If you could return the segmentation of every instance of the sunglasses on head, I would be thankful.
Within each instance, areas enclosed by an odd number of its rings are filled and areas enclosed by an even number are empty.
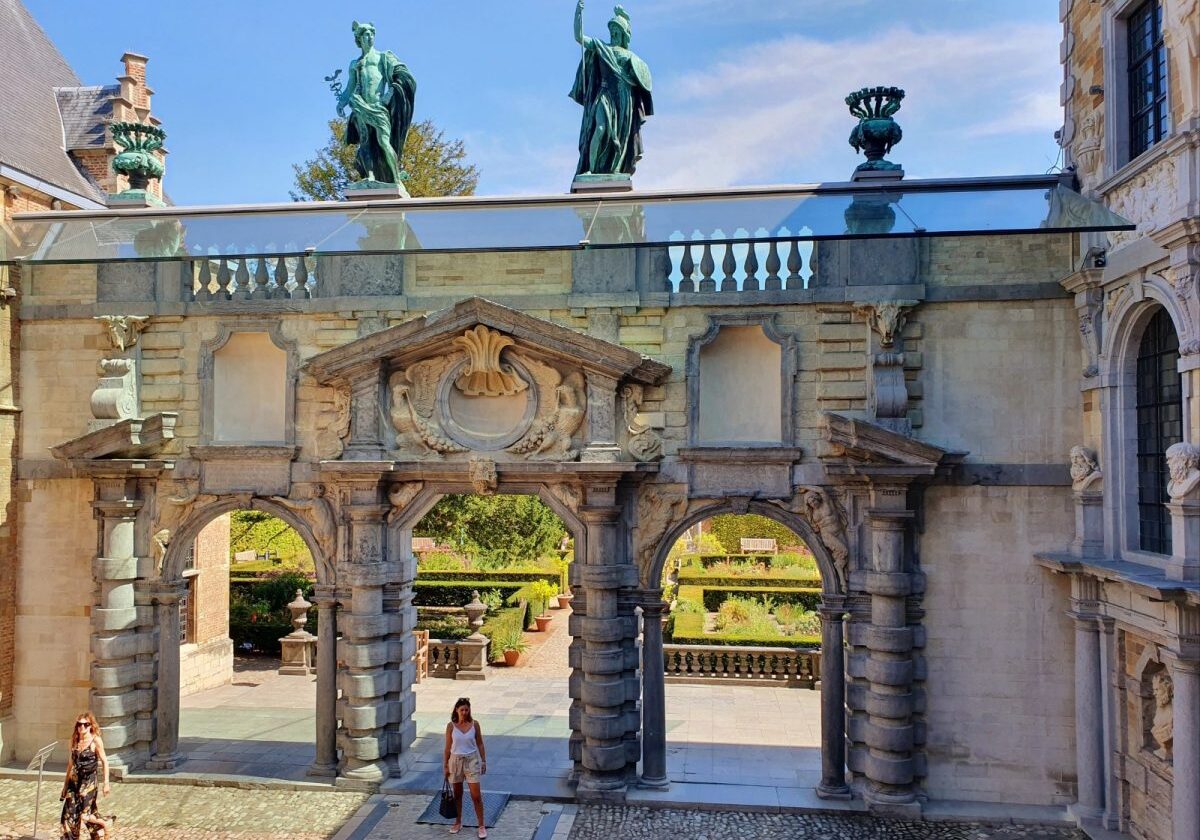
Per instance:
[[[460,698],[455,705],[456,708],[462,706],[470,706],[470,702],[469,698]]]

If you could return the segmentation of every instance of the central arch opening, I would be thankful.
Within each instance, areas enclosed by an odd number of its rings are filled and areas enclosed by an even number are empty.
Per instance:
[[[510,792],[537,793],[562,792],[574,769],[569,753],[570,725],[570,566],[574,558],[574,539],[565,522],[537,495],[446,494],[412,527],[412,550],[415,558],[416,656],[414,767],[401,778],[404,787],[429,788],[441,784],[445,730],[457,698],[468,697],[484,735],[489,770],[482,780],[484,790],[499,785]]]

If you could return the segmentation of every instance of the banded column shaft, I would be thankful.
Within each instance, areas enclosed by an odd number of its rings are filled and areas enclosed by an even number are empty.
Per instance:
[[[90,705],[103,731],[110,767],[119,770],[141,766],[148,760],[153,732],[153,658],[155,642],[153,633],[139,631],[149,619],[135,603],[135,581],[138,577],[137,522],[143,503],[135,498],[132,483],[120,478],[96,481],[97,498],[92,504],[99,523],[101,553],[93,561],[93,576],[99,588],[98,602],[92,611],[92,663]],[[178,675],[174,689],[178,691]]]
[[[866,741],[868,749],[864,769],[868,782],[865,798],[874,810],[908,813],[916,807],[913,710],[912,684],[914,675],[913,636],[907,620],[907,597],[912,590],[912,581],[905,555],[905,531],[913,512],[901,509],[872,509],[867,512],[871,528],[873,570],[867,576],[866,588],[871,597],[871,624],[867,631],[868,660],[866,667],[868,682]],[[903,492],[890,490],[884,497],[902,505]]]
[[[317,673],[317,690],[315,714],[316,758],[307,775],[325,777],[337,776],[337,713],[336,708],[337,684],[337,603],[332,586],[317,586],[313,599],[318,610]]]
[[[822,626],[821,669],[821,717],[822,779],[817,788],[817,796],[828,799],[850,799],[850,790],[846,781],[845,655],[843,618],[845,607],[842,598],[825,595],[820,610]]]
[[[571,563],[568,569],[569,580],[574,598],[571,604],[572,613],[569,619],[569,631],[573,636],[568,652],[568,662],[571,668],[568,684],[568,691],[571,702],[569,709],[569,724],[571,731],[568,743],[568,753],[572,763],[572,779],[576,781],[581,777],[583,748],[582,720],[583,710],[582,692],[583,680],[583,657],[587,644],[579,634],[579,629],[588,615],[586,591],[583,587],[581,573],[585,555],[579,548],[587,542],[585,537],[577,537],[576,562]]]
[[[632,616],[621,616],[620,589],[636,585],[636,571],[630,564],[621,563],[623,547],[620,540],[620,508],[615,505],[613,491],[600,491],[611,504],[589,504],[579,509],[587,533],[585,558],[580,571],[580,583],[586,595],[586,615],[571,616],[571,633],[584,641],[580,664],[582,675],[579,687],[581,706],[578,723],[582,737],[581,766],[577,795],[586,800],[622,799],[625,791],[628,759],[625,740],[627,721],[624,713],[627,696],[626,676],[627,664],[626,640],[636,635]],[[589,502],[593,501],[597,491],[589,489]]]
[[[156,729],[155,750],[148,765],[154,769],[173,769],[185,760],[178,748],[180,713],[180,639],[181,634],[180,601],[185,591],[184,584],[157,589],[152,596],[159,633],[156,713],[155,718]]]
[[[643,729],[641,785],[648,787],[665,787],[669,785],[666,757],[665,672],[663,649],[662,620],[668,606],[661,599],[661,590],[653,590],[646,593],[651,599],[642,603],[642,713]]]
[[[1100,636],[1102,695],[1102,713],[1104,722],[1102,748],[1104,783],[1104,813],[1102,817],[1102,827],[1113,831],[1118,830],[1120,821],[1119,782],[1113,764],[1113,757],[1120,748],[1117,742],[1120,724],[1119,720],[1117,683],[1121,678],[1116,647],[1115,624],[1112,618],[1102,617],[1098,621]]]
[[[1173,655],[1169,663],[1174,692],[1173,701],[1173,788],[1172,810],[1173,840],[1189,840],[1200,836],[1200,659],[1185,660]]]
[[[342,769],[339,785],[373,787],[391,775],[393,764],[388,761],[402,746],[392,742],[388,731],[401,721],[401,694],[411,694],[413,641],[409,640],[407,659],[401,640],[392,641],[393,616],[385,613],[384,587],[397,583],[411,591],[411,576],[403,583],[403,564],[384,560],[383,518],[388,508],[381,505],[357,505],[349,508],[351,560],[340,576],[350,588],[349,606],[338,619],[343,636],[336,650],[346,669],[342,684],[343,696],[340,702]]]

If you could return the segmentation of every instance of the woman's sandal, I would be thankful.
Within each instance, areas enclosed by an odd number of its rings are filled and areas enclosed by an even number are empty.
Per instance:
[[[458,834],[461,830],[463,826],[460,824],[454,825],[449,829],[449,834]]]
[[[487,831],[485,827],[479,827],[477,833],[478,839],[483,840],[487,837]]]

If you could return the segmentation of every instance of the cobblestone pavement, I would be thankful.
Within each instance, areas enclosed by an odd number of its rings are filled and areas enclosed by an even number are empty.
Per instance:
[[[976,824],[913,822],[883,820],[861,815],[812,815],[695,811],[618,806],[582,806],[577,813],[569,836],[571,840],[663,840],[797,840],[837,838],[847,840],[1087,840],[1082,833],[1071,829],[1034,826],[984,826]]]
[[[326,840],[334,835],[367,799],[367,794],[341,791],[281,791],[152,784],[113,784],[111,796],[101,801],[101,813],[119,815],[115,840],[293,840]],[[36,783],[0,778],[0,840],[23,836],[32,830]],[[56,825],[61,805],[58,796],[62,779],[56,775],[43,781],[39,828],[44,837]]]

